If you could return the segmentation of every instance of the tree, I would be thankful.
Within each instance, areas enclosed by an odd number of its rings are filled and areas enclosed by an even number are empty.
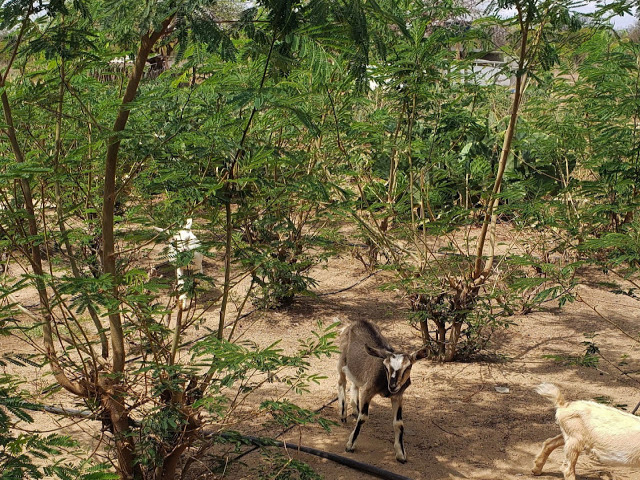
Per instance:
[[[536,74],[555,65],[555,45],[565,38],[557,32],[572,32],[579,26],[568,12],[569,3],[516,2],[502,7],[514,7],[514,18],[496,23],[512,32],[513,50],[505,48],[505,54],[514,58],[513,74],[515,78],[511,98],[506,97],[504,88],[472,81],[472,63],[479,45],[491,46],[491,30],[469,28],[463,23],[451,21],[453,10],[444,7],[427,10],[417,9],[407,23],[409,31],[398,33],[394,54],[402,61],[394,60],[387,70],[398,90],[385,96],[385,102],[371,116],[388,128],[383,136],[372,130],[370,145],[379,157],[359,171],[361,180],[358,194],[362,214],[358,219],[375,251],[383,252],[398,277],[397,284],[406,292],[425,341],[430,344],[438,357],[448,361],[481,348],[493,327],[507,323],[517,297],[514,281],[528,274],[519,260],[510,268],[501,255],[502,275],[496,275],[496,244],[495,227],[499,214],[508,212],[507,200],[518,193],[505,190],[505,173],[511,158],[518,119],[527,87]],[[397,98],[397,120],[388,114]],[[480,231],[473,230],[474,218],[482,218]],[[565,290],[554,285],[544,291],[548,294]],[[388,166],[388,175],[375,162]],[[511,64],[504,68],[510,76]],[[538,286],[551,279],[538,280]]]
[[[12,151],[2,164],[2,243],[16,252],[14,259],[30,263],[7,288],[11,294],[34,285],[39,295],[39,312],[34,319],[43,324],[43,342],[27,336],[46,357],[58,385],[101,413],[103,425],[113,435],[116,467],[121,478],[174,478],[183,453],[193,446],[202,427],[201,412],[221,417],[234,414],[235,402],[225,403],[225,389],[251,392],[268,379],[254,380],[257,373],[292,367],[295,373],[281,376],[297,391],[316,377],[307,373],[309,356],[332,352],[329,330],[304,345],[297,355],[285,355],[274,346],[234,346],[217,335],[214,341],[206,337],[195,348],[190,360],[180,361],[182,337],[195,323],[192,310],[172,309],[170,298],[177,295],[170,283],[148,276],[137,259],[151,238],[149,224],[159,200],[170,206],[162,219],[173,223],[203,205],[229,207],[237,196],[239,161],[246,159],[251,122],[243,116],[247,103],[232,101],[240,92],[223,91],[227,102],[217,116],[207,109],[217,100],[212,83],[192,81],[186,89],[171,75],[145,81],[146,60],[161,43],[179,41],[186,55],[190,44],[211,56],[190,62],[197,70],[212,63],[221,75],[235,47],[229,34],[199,12],[208,2],[155,2],[150,5],[124,1],[40,4],[26,0],[3,5],[4,28],[10,31],[7,61],[1,77],[5,125],[1,148]],[[266,19],[265,33],[271,31],[271,49],[264,59],[260,34],[246,48],[266,72],[253,100],[262,94],[275,51],[283,59],[296,23],[298,5],[276,2],[259,11]],[[213,151],[206,129],[225,116],[225,122],[212,138],[236,138],[228,150]],[[229,248],[219,333],[223,332],[231,279],[231,252]],[[131,67],[107,76],[95,73],[112,68],[110,58],[132,57]],[[178,161],[162,154],[162,148],[173,148],[188,139]],[[153,110],[167,111],[177,103],[182,109],[170,122]],[[28,313],[12,303],[2,309],[3,317]],[[176,74],[195,73],[178,62]],[[64,274],[55,275],[55,262],[62,262]],[[204,163],[195,154],[204,150],[209,160]],[[164,167],[162,179],[150,165]],[[237,225],[229,225],[228,238],[236,233]],[[251,16],[240,22],[252,26]],[[249,117],[259,116],[257,105]],[[163,322],[175,314],[176,322]],[[156,191],[162,184],[165,196]],[[142,353],[131,349],[137,343]]]

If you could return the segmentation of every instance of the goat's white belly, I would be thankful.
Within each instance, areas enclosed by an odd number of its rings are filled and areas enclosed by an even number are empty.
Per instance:
[[[633,439],[629,439],[628,442],[612,441],[602,445],[594,445],[587,449],[589,456],[605,466],[640,466],[640,452],[638,449],[638,442]]]
[[[347,379],[349,381],[359,388],[363,386],[366,382],[357,379],[352,373],[347,366],[342,366],[342,371],[344,372]]]
[[[632,462],[632,459],[628,452],[622,451],[613,452],[609,451],[603,451],[596,449],[592,449],[588,454],[603,465],[608,466],[631,466],[638,463],[636,462]]]

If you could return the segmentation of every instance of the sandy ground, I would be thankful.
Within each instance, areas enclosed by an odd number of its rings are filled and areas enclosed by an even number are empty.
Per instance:
[[[592,271],[585,277],[591,280],[577,289],[587,303],[575,302],[560,309],[550,302],[541,311],[513,318],[514,325],[494,337],[487,357],[495,360],[445,364],[424,360],[413,366],[411,386],[404,397],[405,444],[409,461],[403,465],[395,461],[390,401],[378,397],[372,402],[369,420],[362,429],[355,453],[345,453],[344,446],[355,420],[334,427],[329,434],[317,426],[296,428],[287,433],[282,439],[353,458],[413,479],[455,479],[510,480],[534,478],[530,471],[532,461],[544,440],[559,433],[552,406],[532,390],[540,382],[553,382],[559,385],[568,399],[598,399],[631,411],[640,400],[640,344],[624,334],[621,329],[637,338],[640,331],[640,310],[635,300],[608,292],[597,281],[615,280]],[[393,345],[409,350],[420,347],[420,333],[406,322],[408,303],[396,292],[379,290],[385,274],[376,275],[348,289],[367,275],[360,264],[347,255],[311,272],[317,281],[316,296],[299,298],[292,307],[281,311],[257,312],[241,322],[237,333],[264,346],[280,338],[285,350],[297,348],[298,340],[306,338],[319,320],[327,324],[337,317],[342,321],[365,318],[377,323]],[[302,396],[290,395],[286,398],[312,410],[331,403],[321,411],[324,416],[339,423],[337,402],[329,403],[336,397],[336,355],[331,358],[312,359],[311,370],[328,376]],[[289,450],[283,453],[308,463],[326,479],[371,478],[351,469],[317,457]],[[38,427],[44,431],[59,429],[85,440],[100,428],[97,422],[79,422],[38,414]],[[600,467],[584,454],[577,464],[578,479],[593,480],[600,478],[603,472],[611,472],[616,480],[640,479],[640,469]],[[601,355],[597,369],[573,365],[545,357],[549,355],[564,357],[583,355],[586,332],[600,349]],[[242,458],[246,465],[230,465],[225,473],[199,477],[233,479],[257,477],[252,467],[258,464],[259,452]],[[560,479],[561,449],[551,455],[540,479]],[[43,384],[49,372],[18,369],[30,385]],[[266,385],[255,402],[279,396],[282,388],[277,382]],[[3,339],[2,352],[20,351],[21,343]],[[215,327],[218,314],[213,310],[206,314],[206,324]],[[499,393],[495,387],[508,387],[508,393]]]
[[[640,345],[623,334],[617,326],[636,336],[640,329],[638,305],[635,301],[588,285],[579,286],[579,293],[589,305],[578,301],[559,309],[551,304],[542,311],[514,318],[515,324],[495,338],[490,352],[495,361],[445,364],[424,360],[413,366],[411,386],[405,394],[403,412],[408,463],[402,465],[395,461],[390,401],[379,397],[373,401],[368,422],[364,425],[354,453],[345,453],[344,445],[355,421],[335,427],[329,435],[320,428],[304,428],[292,431],[285,439],[355,459],[415,479],[479,479],[488,480],[532,478],[531,464],[544,440],[559,433],[552,406],[532,389],[541,382],[554,382],[560,386],[568,399],[598,399],[631,411],[640,399],[638,375]],[[272,332],[292,342],[304,336],[317,320],[337,317],[343,320],[366,318],[377,323],[393,345],[410,350],[420,346],[419,333],[405,322],[407,304],[397,293],[380,291],[376,286],[383,280],[375,277],[345,292],[314,298],[303,298],[285,312],[273,312],[262,322],[267,329],[253,331],[257,339]],[[336,358],[314,362],[313,366],[329,377],[296,402],[314,410],[336,397]],[[316,273],[321,280],[319,291],[335,291],[364,276],[355,263],[339,262],[341,275],[332,268]],[[640,469],[605,469],[582,455],[577,468],[579,479],[598,479],[603,472],[611,472],[617,480],[640,479]],[[571,357],[584,354],[584,340],[591,340],[600,348],[601,356],[597,369],[571,365],[545,356]],[[297,457],[310,464],[327,479],[354,479],[354,471],[306,454]],[[563,455],[560,448],[552,454],[541,478],[562,478],[560,467]],[[337,402],[323,411],[328,418],[338,422]],[[508,387],[509,393],[498,393],[495,387]],[[593,307],[612,323],[602,320]]]

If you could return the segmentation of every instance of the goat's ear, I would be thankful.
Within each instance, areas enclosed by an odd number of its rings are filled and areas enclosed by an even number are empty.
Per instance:
[[[188,218],[185,223],[184,228],[186,230],[190,230],[192,225],[192,218]]]
[[[365,344],[365,348],[367,352],[369,355],[381,358],[386,358],[388,352],[385,350],[377,348],[370,347],[370,346]]]
[[[428,346],[425,345],[420,349],[416,351],[411,354],[411,358],[412,362],[422,359],[427,357],[429,352],[428,350]]]

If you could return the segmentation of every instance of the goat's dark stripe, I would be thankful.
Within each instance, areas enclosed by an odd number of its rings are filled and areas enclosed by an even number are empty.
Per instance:
[[[351,440],[352,445],[355,444],[357,438],[359,434],[361,428],[364,423],[365,419],[359,419],[354,429],[352,441]],[[364,403],[361,414],[364,415],[368,415],[369,404],[368,403]]]
[[[396,417],[396,421],[398,421],[402,420],[402,406],[398,407]]]
[[[404,431],[404,427],[400,425],[399,442],[402,450],[402,454],[405,455],[404,443],[403,441]]]
[[[373,325],[366,321],[360,323],[361,327],[367,330],[369,335],[374,341],[377,346],[382,348],[394,354],[395,350],[376,328]]]
[[[362,421],[358,421],[354,430],[352,439],[351,444],[354,445],[359,434],[361,427],[364,422]]]

